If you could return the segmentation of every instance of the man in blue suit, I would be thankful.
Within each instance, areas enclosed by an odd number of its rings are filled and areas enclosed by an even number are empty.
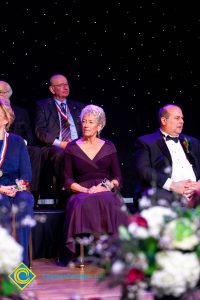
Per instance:
[[[57,193],[58,199],[60,196],[60,192],[63,186],[63,176],[64,154],[64,150],[67,145],[70,141],[78,138],[81,134],[81,126],[79,118],[80,113],[82,109],[85,105],[79,102],[68,99],[68,96],[70,91],[69,84],[67,79],[64,75],[60,74],[54,74],[50,79],[50,85],[49,89],[52,95],[51,98],[41,100],[36,103],[36,113],[35,132],[38,139],[43,147],[42,149],[45,161],[50,162],[53,169],[54,174],[56,178]],[[65,125],[66,123],[67,138],[64,138],[62,133],[63,121]]]

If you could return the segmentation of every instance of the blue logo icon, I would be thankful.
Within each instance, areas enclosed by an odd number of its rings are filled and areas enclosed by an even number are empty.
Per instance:
[[[8,276],[11,280],[20,290],[24,290],[33,280],[36,276],[24,263],[20,263],[14,270],[13,272],[8,275]]]

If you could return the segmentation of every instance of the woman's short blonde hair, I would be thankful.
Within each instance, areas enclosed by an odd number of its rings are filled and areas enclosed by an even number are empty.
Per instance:
[[[81,123],[83,119],[86,114],[93,114],[95,116],[97,123],[97,124],[101,126],[101,130],[102,130],[106,123],[106,118],[104,110],[100,107],[95,105],[87,105],[87,106],[83,108],[81,112],[80,117]]]
[[[14,112],[9,104],[9,102],[0,98],[0,108],[4,114],[8,121],[8,123],[6,125],[6,130],[9,130],[9,128],[13,122],[15,118],[15,116]]]

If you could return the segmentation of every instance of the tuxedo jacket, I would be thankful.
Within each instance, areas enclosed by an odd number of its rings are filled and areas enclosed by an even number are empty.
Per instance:
[[[41,100],[36,103],[36,109],[35,128],[35,132],[38,139],[43,146],[51,146],[56,138],[59,138],[60,132],[60,125],[58,112],[55,104],[55,100],[52,98],[48,98],[50,99],[45,99]],[[71,114],[75,124],[78,136],[82,135],[81,134],[81,123],[79,118],[81,111],[84,107],[85,105],[79,102],[68,99],[67,98],[67,103],[70,113]]]
[[[168,178],[171,178],[172,164],[172,160],[170,152],[163,137],[163,136],[159,129],[158,131],[152,134],[147,135],[139,137],[136,141],[134,148],[134,168],[135,168],[137,184],[136,193],[151,187],[153,185],[159,188],[162,188]],[[193,137],[180,134],[179,138],[187,157],[187,158],[192,165],[197,180],[200,180],[200,141]],[[184,139],[186,138],[189,144],[187,148],[186,144]]]

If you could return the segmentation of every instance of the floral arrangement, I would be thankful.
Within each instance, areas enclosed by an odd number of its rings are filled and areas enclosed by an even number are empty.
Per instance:
[[[12,236],[10,236],[6,229],[5,229],[0,226],[0,298],[1,300],[1,295],[8,296],[15,294],[16,296],[18,293],[18,289],[9,281],[8,274],[12,272],[15,268],[22,260],[22,256],[23,248],[16,242]]]
[[[23,179],[19,180],[20,179],[17,179],[15,180],[16,184],[15,188],[19,191],[26,191],[29,187],[29,182]]]
[[[95,257],[96,261],[104,270],[104,279],[106,279],[109,287],[121,286],[122,290],[122,294],[121,299],[139,299],[139,295],[145,291],[151,291],[155,298],[162,299],[166,297],[178,299],[187,293],[193,291],[197,286],[200,279],[200,205],[193,210],[182,208],[174,202],[170,207],[165,200],[160,200],[156,206],[152,206],[151,201],[145,197],[140,200],[141,209],[140,213],[134,214],[129,216],[129,224],[127,228],[122,226],[119,229],[119,237],[111,238],[105,235],[100,238],[91,248],[90,253]],[[200,298],[191,298],[195,300]]]

